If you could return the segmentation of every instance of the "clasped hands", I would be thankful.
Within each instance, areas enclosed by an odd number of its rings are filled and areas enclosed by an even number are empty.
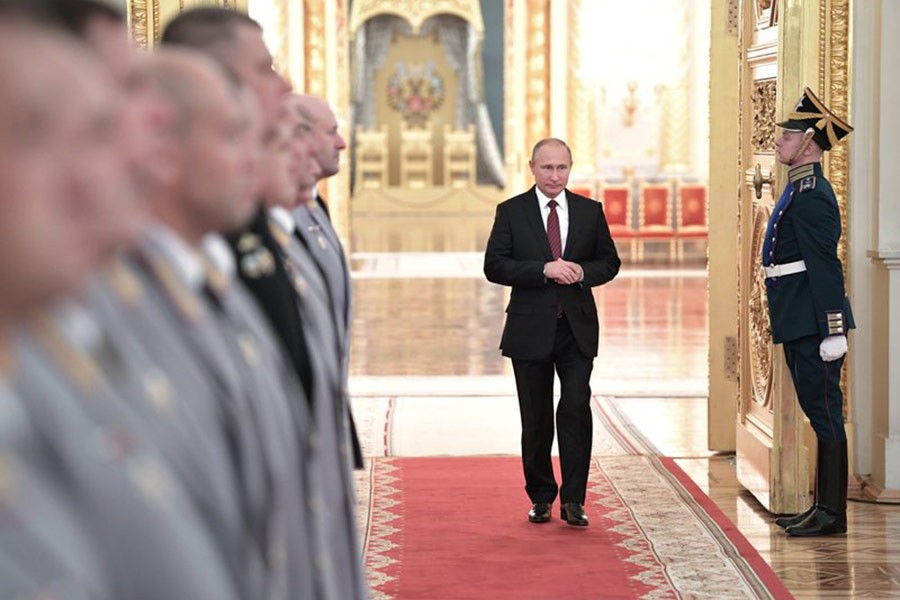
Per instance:
[[[561,259],[546,263],[543,270],[544,275],[548,280],[552,280],[561,285],[567,285],[579,282],[583,280],[583,270],[579,264]]]

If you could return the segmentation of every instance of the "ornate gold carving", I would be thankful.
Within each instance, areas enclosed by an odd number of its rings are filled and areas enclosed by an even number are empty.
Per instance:
[[[830,25],[829,54],[823,57],[822,62],[831,66],[827,88],[827,103],[834,113],[849,118],[850,111],[849,68],[849,0],[830,0]],[[843,224],[847,222],[847,203],[849,187],[848,143],[837,144],[827,155],[828,178],[837,197]],[[848,233],[845,227],[838,249],[840,258],[846,266],[847,241]]]
[[[822,92],[826,95],[825,102],[836,114],[850,117],[849,60],[849,0],[822,0],[820,8],[820,38],[825,48],[820,55]],[[846,226],[849,191],[849,162],[848,141],[836,145],[825,156],[826,173],[837,199],[842,223]],[[838,245],[838,255],[843,264],[846,278],[848,265],[847,255],[849,228],[845,226]],[[848,415],[851,400],[847,383],[847,372],[848,364],[845,360],[841,386],[845,398],[844,413]]]
[[[152,0],[152,12],[153,16],[151,25],[153,34],[152,38],[154,47],[158,45],[161,37],[160,8],[160,0]]]
[[[149,45],[149,35],[148,12],[147,0],[130,0],[128,7],[128,21],[134,39],[138,46],[146,49]]]
[[[774,350],[769,322],[765,282],[764,277],[760,271],[750,273],[749,314],[750,375],[754,401],[763,406],[768,407],[772,400],[773,360]],[[750,266],[757,265],[757,257],[761,256],[769,215],[769,208],[760,206],[756,208],[753,220],[753,224]]]
[[[134,40],[138,46],[145,49],[158,44],[161,34],[160,11],[160,0],[128,0],[126,13],[128,22]]]
[[[753,130],[751,142],[755,153],[768,153],[773,151],[775,142],[776,88],[776,80],[771,80],[754,81],[751,96],[753,119]]]
[[[418,31],[424,21],[433,16],[440,14],[450,14],[458,16],[472,24],[481,37],[484,29],[480,0],[358,0],[352,3],[350,22],[350,34],[354,36],[358,29],[364,22],[373,17],[384,14],[392,14],[407,20],[412,26],[414,33]]]
[[[827,56],[827,49],[828,37],[826,34],[827,28],[828,0],[821,0],[819,7],[819,34],[818,38],[819,42],[819,94],[823,96],[826,102],[828,101],[826,93],[826,70],[828,65]]]

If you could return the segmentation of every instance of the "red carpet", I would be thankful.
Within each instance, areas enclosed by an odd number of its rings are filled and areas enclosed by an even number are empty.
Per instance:
[[[783,585],[733,526],[726,534],[717,529],[730,525],[721,513],[697,520],[701,535],[682,533],[686,550],[675,549],[676,558],[654,548],[660,538],[660,531],[647,531],[626,501],[629,483],[614,483],[595,459],[586,509],[592,523],[588,529],[571,528],[558,519],[558,504],[554,504],[554,521],[539,525],[527,523],[526,515],[530,505],[525,494],[519,458],[439,458],[377,459],[373,470],[371,518],[366,541],[366,559],[375,598],[406,600],[640,598],[676,598],[696,595],[698,581],[684,581],[684,564],[673,570],[667,562],[697,560],[691,579],[713,575],[707,597],[790,597]],[[696,511],[703,493],[689,482],[654,469],[670,467],[652,457],[628,457],[633,467],[677,494],[675,509],[688,504]],[[700,559],[691,559],[691,545],[695,536],[716,544],[694,548]],[[697,511],[702,515],[715,508],[710,501]],[[684,516],[678,516],[680,527],[683,531]],[[682,544],[676,539],[660,544]],[[659,529],[649,517],[649,527]]]

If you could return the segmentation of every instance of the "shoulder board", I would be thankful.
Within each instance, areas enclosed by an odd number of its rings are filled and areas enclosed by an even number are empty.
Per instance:
[[[800,193],[816,189],[817,180],[816,176],[812,175],[802,179],[798,183],[797,189],[798,193]]]

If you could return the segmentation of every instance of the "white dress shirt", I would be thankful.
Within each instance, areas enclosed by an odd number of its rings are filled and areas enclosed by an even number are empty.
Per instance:
[[[293,235],[296,228],[296,222],[294,218],[288,210],[281,206],[274,206],[269,209],[269,215],[278,227],[286,234]]]
[[[205,256],[211,265],[216,269],[230,281],[234,280],[237,275],[237,267],[234,256],[228,244],[221,235],[213,233],[205,236],[202,241],[202,246]]]
[[[166,226],[161,224],[155,224],[148,229],[146,233],[147,240],[157,248],[173,266],[176,275],[182,283],[195,292],[199,292],[202,288],[206,277],[203,260],[199,253],[174,232]]]
[[[555,199],[558,204],[556,208],[560,228],[561,248],[561,253],[565,253],[569,223],[569,217],[567,199],[564,190]],[[550,212],[549,202],[552,200],[544,194],[539,188],[535,187],[535,189],[538,199],[541,215],[545,231],[547,230],[547,223]]]

